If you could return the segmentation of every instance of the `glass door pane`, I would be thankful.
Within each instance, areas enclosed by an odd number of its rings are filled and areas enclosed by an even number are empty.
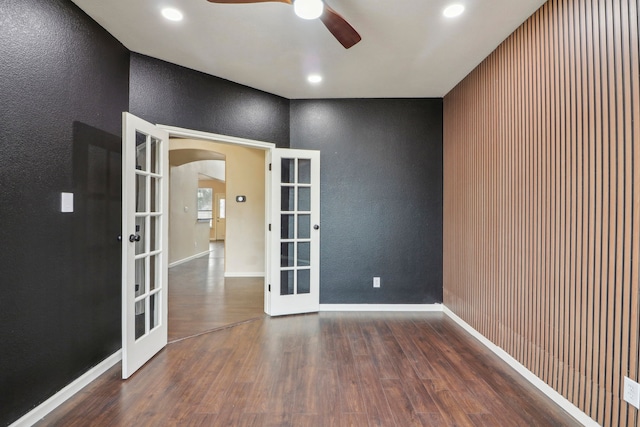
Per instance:
[[[309,211],[311,210],[311,159],[282,158],[281,163],[281,181],[280,185],[281,205],[280,221],[281,227],[280,239],[281,271],[280,278],[281,282],[280,295],[296,295],[310,292],[310,232],[311,228]]]

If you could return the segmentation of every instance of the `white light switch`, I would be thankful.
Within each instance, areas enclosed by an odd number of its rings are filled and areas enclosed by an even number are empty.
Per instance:
[[[65,213],[74,211],[74,194],[72,193],[68,193],[62,192],[61,195],[61,212]]]

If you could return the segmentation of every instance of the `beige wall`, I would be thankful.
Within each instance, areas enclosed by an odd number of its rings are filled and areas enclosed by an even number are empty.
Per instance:
[[[227,208],[225,254],[225,274],[230,276],[239,275],[253,275],[260,276],[264,275],[265,267],[265,151],[233,145],[200,140],[180,139],[170,139],[170,150],[212,150],[225,155],[226,159],[226,182]],[[234,198],[238,195],[243,195],[247,197],[247,201],[243,203],[237,203]],[[192,202],[195,203],[195,191]]]
[[[205,162],[194,162],[170,167],[169,200],[169,209],[170,213],[169,224],[169,264],[180,261],[209,250],[209,234],[210,230],[208,222],[197,222],[197,211],[196,198],[199,174],[206,171]]]

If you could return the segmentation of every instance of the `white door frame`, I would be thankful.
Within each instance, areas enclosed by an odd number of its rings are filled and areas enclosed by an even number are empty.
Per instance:
[[[271,276],[270,266],[271,254],[269,234],[269,225],[271,213],[271,190],[269,172],[269,165],[271,161],[271,151],[276,148],[276,144],[260,141],[229,136],[159,124],[158,123],[157,127],[169,133],[169,138],[174,137],[196,139],[228,144],[250,148],[259,149],[266,152],[265,159],[265,237],[265,257],[264,261],[265,265],[264,288],[264,312],[270,314],[270,300],[268,286],[268,281]]]

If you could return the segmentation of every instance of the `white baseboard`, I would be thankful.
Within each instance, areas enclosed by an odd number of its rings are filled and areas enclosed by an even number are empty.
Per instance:
[[[320,311],[327,312],[391,312],[443,312],[443,304],[320,304]]]
[[[193,255],[189,257],[179,260],[169,264],[167,268],[171,268],[184,263],[188,262],[197,258],[199,258],[210,253],[210,251],[208,250],[197,254]]]
[[[599,424],[571,402],[543,381],[532,372],[501,348],[492,342],[459,317],[452,311],[445,306],[443,310],[448,316],[480,342],[514,369],[535,387],[560,406],[560,407],[585,426],[594,427],[600,426]]]
[[[41,404],[10,425],[10,427],[24,427],[31,426],[37,422],[77,393],[83,388],[89,384],[112,367],[121,361],[122,357],[122,353],[119,349],[118,351],[88,371]]]
[[[224,277],[235,278],[241,278],[262,277],[266,276],[264,272],[225,272]]]

